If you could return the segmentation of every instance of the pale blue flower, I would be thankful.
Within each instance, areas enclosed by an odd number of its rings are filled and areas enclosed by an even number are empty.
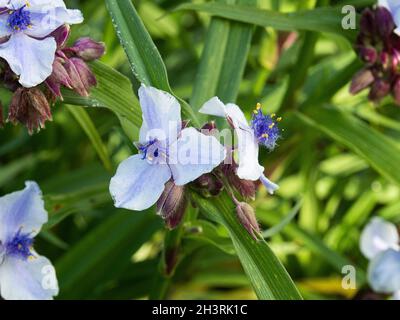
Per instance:
[[[387,222],[381,218],[375,216],[371,221],[364,229],[361,235],[360,244],[360,248],[362,252],[370,261],[368,269],[368,279],[373,290],[380,293],[393,294],[393,299],[397,299],[399,297],[400,285],[400,256],[399,237],[396,226],[394,224]]]
[[[400,1],[398,0],[378,0],[378,5],[384,7],[388,9],[392,16],[397,28],[395,31],[398,34],[400,34]]]
[[[52,66],[55,58],[56,44],[56,40],[50,34],[64,24],[74,24],[83,22],[83,16],[79,10],[70,10],[66,8],[64,1],[60,0],[0,0],[0,46],[0,57],[4,58],[8,63],[13,72],[20,77],[19,81],[23,87],[33,87],[38,85],[48,78],[52,72]]]
[[[280,187],[268,179],[264,174],[264,167],[259,164],[259,145],[264,146],[271,150],[275,147],[276,141],[279,137],[279,132],[275,123],[271,117],[263,115],[259,107],[250,125],[240,107],[234,104],[223,104],[218,97],[214,97],[203,105],[199,112],[210,115],[226,118],[230,124],[234,127],[238,140],[237,150],[239,160],[237,174],[240,179],[255,181],[260,180],[271,195]]]
[[[26,182],[26,189],[9,194],[0,198],[0,293],[3,298],[9,300],[47,300],[58,294],[58,286],[54,268],[51,263],[47,258],[40,256],[34,251],[33,244],[35,236],[39,233],[42,226],[48,219],[48,215],[45,209],[41,191],[35,182]]]
[[[178,101],[170,94],[152,87],[142,85],[138,92],[143,116],[143,121],[139,141],[136,145],[140,153],[131,157],[121,163],[118,168],[116,175],[110,181],[110,192],[115,202],[116,207],[139,211],[144,210],[154,205],[161,195],[167,182],[172,178],[176,185],[181,186],[193,181],[202,175],[210,172],[226,158],[226,150],[215,137],[202,134],[194,128],[182,128],[181,113],[181,107]]]

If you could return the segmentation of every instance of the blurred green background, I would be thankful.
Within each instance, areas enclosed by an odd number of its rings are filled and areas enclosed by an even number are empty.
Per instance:
[[[376,107],[366,100],[366,94],[351,96],[348,92],[349,81],[360,65],[349,41],[335,34],[308,32],[279,32],[271,28],[254,27],[254,32],[238,96],[238,104],[250,115],[257,102],[262,102],[265,113],[277,112],[284,117],[281,127],[284,131],[278,147],[272,154],[263,150],[261,158],[272,180],[279,182],[281,188],[276,196],[270,197],[261,187],[254,205],[263,230],[286,222],[284,227],[267,240],[274,252],[283,262],[305,299],[351,299],[357,294],[357,290],[344,290],[341,285],[343,264],[357,267],[358,289],[364,288],[367,263],[358,248],[360,232],[371,216],[378,215],[395,222],[400,222],[400,190],[396,175],[386,164],[399,156],[400,112],[389,97]],[[115,209],[108,192],[108,184],[117,164],[133,153],[134,147],[121,128],[117,117],[107,110],[99,108],[86,109],[101,138],[95,147],[77,120],[80,116],[79,109],[60,103],[53,107],[54,122],[46,124],[46,129],[30,137],[24,128],[7,125],[0,133],[0,195],[22,189],[24,180],[36,180],[43,190],[51,219],[36,244],[37,251],[49,257],[55,263],[60,283],[60,298],[93,299],[126,299],[147,298],[157,287],[157,277],[165,230],[162,221],[152,212],[127,212]],[[256,299],[255,295],[223,227],[202,221],[207,234],[185,233],[180,250],[181,261],[173,277],[168,283],[167,299]],[[177,95],[190,101],[211,18],[209,14],[173,9],[188,1],[161,0],[155,1],[143,0],[133,2],[165,62],[171,86]],[[139,84],[133,76],[124,51],[119,42],[103,1],[67,1],[67,7],[81,9],[85,17],[85,24],[72,27],[72,40],[85,35],[106,43],[107,53],[101,61],[129,77],[136,93]],[[315,1],[258,0],[259,8],[291,12],[315,7]],[[331,6],[340,6],[345,3],[354,4],[360,9],[374,1],[331,1]],[[311,116],[296,113],[296,105],[310,112]],[[319,113],[328,105],[334,113]],[[0,94],[2,101],[8,98],[3,89]],[[293,91],[289,88],[296,81],[300,84]],[[185,231],[198,225],[190,222]]]

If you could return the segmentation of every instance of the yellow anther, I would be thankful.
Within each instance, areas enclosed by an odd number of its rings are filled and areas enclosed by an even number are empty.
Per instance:
[[[274,112],[272,115],[271,113],[271,118],[275,118],[276,116],[276,114]]]
[[[261,107],[261,103],[257,103],[256,108],[256,110],[260,110],[262,106]]]
[[[254,110],[253,112],[254,114],[258,114],[258,110]]]
[[[275,125],[275,123],[272,123],[269,127],[269,129],[273,129]]]
[[[262,138],[269,138],[269,135],[265,133],[265,134],[262,135]]]
[[[282,117],[278,117],[277,120],[279,122],[281,122],[282,121]]]

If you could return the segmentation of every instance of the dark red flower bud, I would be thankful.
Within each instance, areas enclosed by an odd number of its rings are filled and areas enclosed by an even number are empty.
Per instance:
[[[210,133],[218,129],[217,128],[215,121],[214,123],[214,121],[210,121],[212,122],[209,122],[203,125],[203,127],[201,129],[202,133],[204,130],[205,134],[210,131]]]
[[[254,210],[250,205],[244,202],[238,202],[236,208],[236,212],[240,222],[252,237],[256,240],[258,239],[258,235],[260,232],[260,228],[258,223],[256,217]]]
[[[57,44],[57,48],[60,49],[64,46],[68,39],[70,34],[70,26],[68,25],[63,25],[61,26],[49,35],[55,38]]]
[[[360,71],[353,77],[350,89],[350,93],[352,94],[356,94],[368,87],[374,82],[374,77],[372,72],[368,69],[364,69]]]
[[[383,98],[390,93],[391,88],[390,83],[383,79],[376,79],[372,85],[371,90],[369,95],[369,99],[376,102],[380,101]]]
[[[375,48],[371,47],[361,47],[359,50],[359,55],[362,60],[370,64],[374,64],[377,60],[378,56],[378,54]]]
[[[70,89],[73,89],[72,82],[72,81],[67,71],[64,66],[65,59],[61,58],[62,57],[57,57],[54,62],[53,65],[53,71],[50,77],[46,79],[45,83],[54,96],[58,97],[62,99],[61,89],[60,91],[61,86],[64,86]]]
[[[237,175],[237,171],[238,167],[237,163],[232,159],[232,164],[225,164],[221,165],[221,170],[224,175],[230,184],[232,186],[238,191],[241,196],[245,198],[250,200],[255,199],[256,191],[256,185],[254,181],[240,179]]]
[[[90,61],[98,59],[104,55],[105,51],[105,47],[104,43],[100,42],[97,42],[91,39],[86,37],[87,38],[82,38],[76,41],[72,48],[68,48],[73,52],[79,57],[86,61]]]
[[[374,36],[375,32],[375,15],[373,11],[368,8],[363,11],[360,22],[360,26],[361,32],[363,36],[371,37]]]
[[[91,87],[97,85],[96,79],[93,73],[82,59],[78,58],[71,58],[66,61],[64,65],[65,69],[70,77],[70,83],[74,91],[76,91],[79,95],[84,96],[89,96],[89,91]]]
[[[9,109],[8,120],[15,124],[19,122],[27,127],[29,134],[32,134],[44,127],[47,120],[52,120],[52,116],[49,103],[43,92],[37,88],[19,88],[14,94]]]
[[[222,182],[214,176],[211,174],[205,174],[196,179],[194,186],[198,188],[202,192],[203,196],[207,197],[216,196],[220,194],[224,187]]]
[[[377,27],[377,31],[379,36],[383,38],[386,38],[390,36],[394,30],[395,29],[395,25],[393,20],[392,15],[387,8],[383,7],[377,7],[375,13],[375,23]]]
[[[184,186],[179,186],[175,185],[171,180],[166,185],[163,193],[157,203],[157,209],[158,213],[165,221],[166,225],[169,229],[173,229],[177,227],[183,219],[188,203],[185,194],[185,190]]]

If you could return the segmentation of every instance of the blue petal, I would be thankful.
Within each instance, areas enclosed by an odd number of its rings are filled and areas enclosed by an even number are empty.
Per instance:
[[[371,262],[368,271],[368,278],[371,285],[374,291],[382,293],[393,293],[400,290],[400,252],[392,249],[390,249],[377,255]]]
[[[188,128],[183,130],[180,137],[176,143],[170,146],[170,154],[169,163],[173,176],[174,181],[176,185],[184,185],[196,179],[202,175],[210,172],[222,162],[226,156],[226,150],[218,141],[214,136],[207,136],[199,132],[193,128]]]
[[[40,256],[35,256],[37,257],[28,260],[24,260],[16,258],[6,258],[0,266],[0,284],[1,296],[7,300],[50,300],[59,293],[58,284],[54,268],[51,263],[47,258]]]
[[[181,108],[179,102],[170,94],[152,87],[146,87],[143,84],[139,90],[139,97],[143,115],[143,124],[140,133],[140,142],[145,142],[155,138],[160,140],[164,140],[169,137],[169,141],[172,143],[176,140],[182,126],[181,121]]]
[[[263,174],[262,175],[260,179],[260,180],[266,188],[269,194],[273,195],[279,188],[279,186],[271,181]]]
[[[141,155],[134,155],[121,163],[118,168],[116,175],[111,179],[110,186],[110,192],[114,200],[116,207],[139,211],[145,210],[155,204],[163,192],[165,184],[171,177],[171,172],[167,164],[150,164],[147,159],[143,159]]]
[[[0,56],[6,60],[14,73],[20,76],[19,82],[23,86],[28,88],[39,85],[51,75],[53,62],[55,58],[56,42],[54,38],[48,38],[41,40],[34,39],[22,33],[16,33],[18,34],[13,34],[7,42],[0,45]]]
[[[48,218],[48,215],[44,207],[44,203],[42,199],[42,194],[38,186],[35,182],[26,182],[26,187],[24,190],[12,193],[0,198],[0,239],[4,243],[10,236],[14,236],[20,230],[24,233],[34,236],[39,232],[43,224],[47,222]]]

